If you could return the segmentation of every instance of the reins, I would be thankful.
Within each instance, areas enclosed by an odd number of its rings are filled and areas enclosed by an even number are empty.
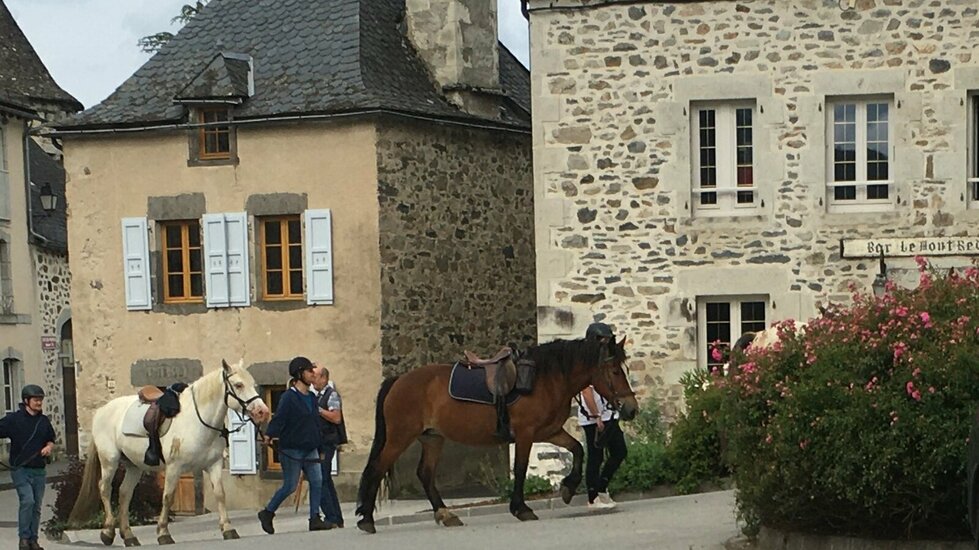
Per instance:
[[[227,408],[231,408],[228,404],[228,397],[232,397],[241,407],[243,412],[247,410],[248,405],[254,401],[260,399],[259,394],[245,401],[237,395],[229,381],[230,377],[226,372],[222,372],[222,377],[225,391],[223,396],[224,404]],[[241,424],[233,430],[229,430],[225,427],[217,428],[207,423],[200,414],[193,383],[190,389],[195,412],[198,419],[202,425],[220,434],[223,439],[227,441],[230,435],[243,429],[247,422]],[[254,424],[260,435],[262,435],[261,429],[250,416],[247,416],[248,421]]]

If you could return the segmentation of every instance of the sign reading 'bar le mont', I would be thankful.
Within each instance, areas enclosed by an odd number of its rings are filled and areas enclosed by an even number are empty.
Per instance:
[[[841,257],[846,258],[877,257],[883,252],[884,256],[891,257],[936,256],[954,256],[979,255],[979,237],[973,236],[963,237],[929,237],[907,238],[857,239],[841,239]]]

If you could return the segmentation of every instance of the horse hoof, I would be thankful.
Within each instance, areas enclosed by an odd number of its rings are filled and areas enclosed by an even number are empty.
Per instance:
[[[366,520],[360,520],[357,524],[358,528],[363,531],[369,534],[375,534],[376,530],[373,522]]]
[[[158,544],[161,545],[170,545],[175,543],[171,535],[167,534],[168,535],[163,535],[158,537]]]
[[[562,500],[566,505],[570,504],[574,495],[575,491],[571,488],[563,484],[560,489],[561,496]]]
[[[126,547],[141,546],[140,542],[139,541],[136,537],[132,537],[130,538],[126,538],[124,539],[124,543]]]
[[[533,521],[539,519],[536,514],[532,511],[528,509],[517,513],[516,516],[518,520],[523,521]]]
[[[101,542],[106,546],[111,546],[113,543],[115,537],[115,533],[109,534],[101,531],[100,536]]]
[[[223,540],[236,540],[240,538],[239,533],[234,529],[223,532]]]
[[[450,515],[443,520],[442,525],[445,527],[458,527],[464,525],[462,521],[458,517],[454,515]]]

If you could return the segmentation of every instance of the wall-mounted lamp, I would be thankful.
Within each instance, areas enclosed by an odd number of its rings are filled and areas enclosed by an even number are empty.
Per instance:
[[[883,296],[886,290],[887,276],[887,266],[884,259],[884,252],[882,248],[880,251],[879,264],[879,271],[876,275],[872,285],[872,289],[875,296],[879,298]]]
[[[43,211],[50,212],[54,211],[57,205],[57,197],[48,183],[45,183],[41,188],[39,197]]]

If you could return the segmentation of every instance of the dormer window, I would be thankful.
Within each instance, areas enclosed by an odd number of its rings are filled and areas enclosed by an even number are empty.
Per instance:
[[[227,108],[203,108],[198,111],[198,121],[201,125],[199,132],[199,160],[226,160],[231,158],[231,132],[229,112]]]

